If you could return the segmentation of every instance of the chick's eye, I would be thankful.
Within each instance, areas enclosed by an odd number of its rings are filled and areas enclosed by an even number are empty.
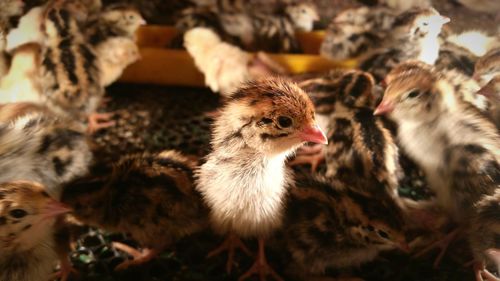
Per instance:
[[[25,210],[19,209],[13,209],[15,210],[11,210],[9,213],[10,216],[17,219],[24,217],[28,214],[27,213]]]
[[[389,235],[385,232],[381,230],[378,230],[377,232],[379,236],[385,239],[388,239],[389,237]]]
[[[410,99],[418,97],[420,95],[420,91],[416,90],[414,90],[410,92],[409,93],[407,96],[407,98],[411,98]]]
[[[423,22],[423,24],[422,22],[423,26],[428,26],[430,24],[427,22]]]
[[[291,118],[285,116],[282,116],[278,117],[278,123],[280,127],[285,128],[290,127],[292,125],[292,121]]]

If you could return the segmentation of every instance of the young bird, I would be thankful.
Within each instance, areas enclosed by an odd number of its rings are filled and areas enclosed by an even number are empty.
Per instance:
[[[126,67],[139,60],[141,57],[139,49],[136,43],[132,39],[124,37],[118,37],[114,38],[109,38],[97,46],[95,51],[97,56],[100,73],[100,81],[102,87],[107,87],[118,79],[119,79]]]
[[[489,115],[492,119],[497,127],[500,128],[500,74],[495,76],[491,81],[478,91],[478,94],[482,95],[488,98],[490,103],[489,112],[488,110]]]
[[[39,70],[41,46],[36,43],[29,43],[20,46],[11,52],[12,56],[9,70],[3,78],[0,78],[0,102],[4,103],[13,102],[30,102],[41,103],[41,87],[39,77]]]
[[[467,228],[478,214],[478,209],[474,207],[485,196],[494,194],[500,183],[500,139],[497,128],[475,108],[460,99],[456,94],[452,85],[438,72],[429,66],[409,71],[391,79],[382,101],[376,109],[374,114],[386,114],[398,124],[398,138],[401,145],[412,159],[423,169],[431,187],[436,194],[437,200],[455,222],[459,223],[462,227]],[[477,262],[484,262],[480,257],[476,256]],[[469,235],[470,240],[474,238]],[[447,239],[442,242],[451,241]]]
[[[42,99],[49,108],[58,114],[82,121],[88,118],[88,131],[91,132],[114,125],[113,121],[107,121],[112,116],[108,114],[101,114],[95,113],[104,94],[104,89],[100,84],[98,62],[94,49],[87,43],[77,23],[76,17],[63,5],[56,3],[47,8],[44,23],[44,30],[46,37],[46,45],[42,54],[41,74],[42,88]],[[99,123],[100,119],[107,122]]]
[[[295,187],[291,189],[287,205],[286,217],[283,230],[285,244],[294,261],[292,272],[304,275],[302,280],[312,280],[311,275],[322,275],[327,268],[340,268],[355,267],[375,259],[381,251],[391,250],[398,248],[408,252],[404,231],[404,223],[403,214],[392,198],[382,194],[377,195],[361,191],[360,187],[355,185],[371,186],[375,189],[380,189],[380,183],[356,179],[348,183],[336,179],[328,180],[324,178],[310,176],[299,180]]]
[[[140,26],[146,24],[146,22],[143,18],[138,10],[131,6],[122,4],[115,4],[108,6],[99,14],[97,18],[92,21],[90,21],[85,29],[85,36],[90,44],[94,46],[97,46],[110,38],[119,37],[124,37],[132,39],[135,39],[135,33]]]
[[[34,182],[22,181],[0,182],[0,280],[5,281],[48,281],[55,267],[58,257],[62,254],[57,251],[59,247],[56,243],[56,216],[69,212],[69,208],[50,197],[42,185]]]
[[[500,48],[494,48],[481,57],[477,60],[474,66],[474,78],[480,82],[483,86],[487,84],[493,77],[500,75]]]
[[[438,36],[440,33],[443,25],[449,22],[449,18],[442,16],[434,8],[427,8],[425,9],[412,9],[397,16],[394,22],[389,36],[385,39],[382,47],[367,54],[360,58],[360,68],[373,74],[378,82],[382,80],[389,72],[393,67],[402,62],[413,59],[417,59],[432,65],[437,60],[439,52],[439,43]]]
[[[62,201],[73,208],[73,216],[80,222],[114,232],[130,233],[132,238],[138,241],[145,249],[141,252],[123,244],[115,243],[116,248],[125,251],[135,259],[126,261],[116,267],[117,270],[144,263],[152,259],[177,240],[201,230],[208,225],[207,212],[198,193],[194,189],[193,171],[198,163],[175,151],[165,151],[157,154],[145,154],[131,155],[124,157],[113,167],[98,167],[89,175],[75,180],[65,185],[62,197]]]
[[[264,239],[283,224],[284,202],[288,187],[293,183],[293,177],[286,168],[285,159],[306,141],[327,144],[326,137],[314,120],[314,107],[306,93],[293,83],[279,78],[269,78],[249,83],[241,87],[228,100],[215,121],[212,133],[212,142],[213,152],[208,155],[206,163],[201,166],[197,173],[197,186],[210,210],[210,216],[213,228],[220,234],[230,234],[225,243],[209,255],[219,253],[225,249],[229,249],[228,272],[230,269],[236,244],[242,245],[236,237],[258,237],[259,243],[258,257],[252,268],[239,279],[243,280],[258,271],[262,275],[272,275],[275,279],[282,280],[266,262],[264,248]]]
[[[81,125],[76,122],[55,116],[46,108],[35,104],[23,103],[13,103],[0,105],[0,182],[16,180],[29,180],[42,183],[54,198],[59,198],[62,184],[86,173],[92,157],[87,138]]]
[[[470,245],[473,253],[476,260],[483,261],[475,264],[477,268],[476,275],[476,280],[482,280],[482,276],[478,274],[486,275],[486,279],[491,280],[499,280],[486,269],[491,268],[495,271],[500,274],[500,257],[499,253],[500,245],[500,241],[498,241],[498,237],[500,234],[500,217],[497,215],[500,214],[500,189],[497,188],[496,193],[490,196],[485,196],[474,206],[478,209],[478,214],[473,220],[471,229],[469,230],[470,234]]]

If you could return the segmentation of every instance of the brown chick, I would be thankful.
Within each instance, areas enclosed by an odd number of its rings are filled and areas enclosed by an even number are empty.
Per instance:
[[[197,188],[201,193],[205,202],[209,206],[212,225],[216,232],[230,235],[227,241],[210,255],[229,249],[229,257],[226,270],[230,271],[233,254],[239,240],[236,236],[249,237],[258,237],[259,241],[258,257],[252,268],[239,279],[244,280],[256,272],[262,275],[272,275],[275,279],[282,280],[266,262],[264,248],[264,239],[281,226],[284,210],[284,202],[288,188],[293,181],[293,177],[286,168],[285,159],[306,141],[326,144],[326,137],[316,123],[314,115],[314,107],[307,94],[295,84],[287,80],[276,78],[269,78],[245,84],[230,97],[216,118],[212,132],[212,143],[213,152],[208,155],[206,163],[201,166],[197,173]]]
[[[497,128],[475,108],[458,98],[452,86],[444,76],[430,67],[423,67],[391,80],[381,103],[376,109],[375,114],[386,114],[398,124],[398,138],[402,146],[408,154],[424,171],[431,187],[436,194],[437,200],[452,219],[464,228],[468,228],[478,215],[478,210],[474,205],[479,203],[482,197],[494,194],[499,187],[500,181],[500,139]],[[482,262],[480,255],[475,257],[478,262]],[[470,234],[468,239],[474,239]],[[451,240],[447,239],[446,244]]]
[[[106,87],[110,85],[118,79],[122,75],[124,70],[131,64],[141,59],[141,57],[139,49],[136,43],[132,39],[124,37],[116,37],[114,38],[110,38],[99,44],[96,49],[96,52],[99,64],[101,86]]]
[[[14,103],[0,105],[0,182],[16,180],[29,180],[42,183],[54,198],[59,198],[62,184],[87,173],[89,164],[92,160],[92,156],[87,138],[84,129],[80,123],[55,116],[46,108],[39,105],[26,103]]]
[[[123,244],[114,244],[118,249],[123,250],[133,256],[133,260],[126,261],[116,267],[118,270],[149,261],[177,240],[201,230],[206,227],[208,222],[206,218],[207,212],[198,194],[194,189],[193,171],[196,166],[195,162],[175,151],[166,151],[156,154],[129,155],[123,158],[111,168],[103,167],[86,176],[65,185],[62,197],[62,201],[74,209],[73,216],[80,222],[114,232],[129,233],[145,249],[140,252]]]
[[[46,45],[42,54],[41,74],[42,88],[42,99],[49,108],[58,114],[70,117],[80,121],[88,120],[88,131],[93,132],[114,125],[114,121],[109,121],[111,115],[99,114],[96,111],[104,94],[104,89],[101,85],[98,61],[94,49],[86,41],[77,23],[76,17],[65,7],[56,3],[47,8],[44,24],[44,30],[46,37]]]
[[[328,180],[324,178],[308,176],[300,179],[291,190],[287,205],[286,217],[283,229],[284,242],[294,261],[290,267],[293,274],[301,276],[301,280],[313,280],[313,276],[324,275],[326,268],[342,268],[355,267],[375,259],[381,251],[392,250],[398,248],[408,252],[404,231],[405,226],[402,212],[392,198],[382,194],[376,195],[361,191],[367,185],[374,189],[382,189],[376,181],[370,182],[359,178],[353,174],[355,180],[348,183],[337,179]]]
[[[24,181],[0,182],[0,253],[0,280],[5,281],[48,281],[55,267],[57,259],[61,257],[56,244],[56,217],[71,210],[67,207],[50,197],[42,185],[34,182]]]
[[[489,111],[489,115],[494,122],[498,129],[500,127],[500,74],[495,77],[476,93],[485,96],[489,100],[490,104]]]

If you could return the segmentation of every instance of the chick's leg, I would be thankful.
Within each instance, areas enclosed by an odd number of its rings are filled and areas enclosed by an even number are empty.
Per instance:
[[[238,236],[234,233],[230,233],[224,242],[218,247],[212,251],[208,253],[207,258],[209,258],[218,255],[223,252],[227,250],[228,252],[228,259],[226,265],[226,269],[227,273],[230,273],[232,268],[234,257],[235,252],[237,248],[240,248],[243,252],[249,256],[253,256],[250,250],[246,247]]]
[[[127,260],[121,263],[115,267],[115,270],[118,271],[126,269],[132,266],[137,266],[148,262],[157,256],[161,252],[156,249],[146,249],[139,251],[129,246],[122,243],[117,242],[113,242],[112,244],[114,248],[124,252],[132,256],[132,260]]]
[[[271,267],[267,262],[265,254],[265,242],[263,238],[259,238],[258,243],[259,247],[257,259],[250,269],[237,280],[242,281],[250,277],[255,274],[258,274],[261,281],[266,280],[266,276],[269,275],[274,279],[278,281],[284,281]]]
[[[115,115],[112,113],[93,113],[88,116],[88,132],[92,134],[93,133],[97,132],[99,130],[110,127],[115,125],[117,123],[114,121],[110,121],[110,119]]]
[[[436,258],[434,262],[434,266],[436,269],[439,265],[450,244],[457,238],[461,231],[461,230],[462,229],[458,228],[445,235],[446,236],[442,238],[433,243],[427,247],[423,249],[414,255],[414,257],[420,257],[424,255],[430,251],[436,248],[440,248],[440,252]]]

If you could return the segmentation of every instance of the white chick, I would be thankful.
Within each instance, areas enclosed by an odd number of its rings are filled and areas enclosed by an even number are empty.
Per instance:
[[[138,47],[132,39],[125,37],[116,37],[114,38],[110,38],[100,44],[96,49],[100,72],[101,86],[105,87],[108,86],[117,80],[122,74],[125,68],[141,58]]]
[[[185,33],[184,38],[184,44],[187,50],[193,58],[197,67],[205,76],[205,83],[213,92],[219,92],[224,95],[229,95],[244,82],[250,79],[250,74],[247,67],[251,59],[251,55],[236,47],[222,41],[218,35],[210,29],[201,27],[192,29]]]
[[[11,64],[9,71],[0,81],[0,103],[27,101],[40,103],[40,94],[41,88],[39,83],[38,68],[40,61],[40,56],[41,46],[35,43],[28,43],[30,44],[25,44],[13,50]]]

